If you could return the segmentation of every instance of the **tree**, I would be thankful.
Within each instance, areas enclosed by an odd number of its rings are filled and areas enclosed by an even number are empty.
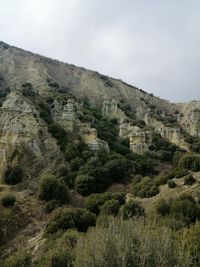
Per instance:
[[[16,200],[16,198],[13,194],[7,193],[9,194],[4,194],[1,199],[1,204],[5,207],[11,207],[15,204]]]
[[[165,216],[169,214],[170,212],[170,206],[168,202],[164,199],[160,199],[156,204],[156,209],[157,213],[163,216]]]
[[[79,193],[85,196],[90,194],[96,191],[96,185],[94,177],[87,175],[86,175],[82,174],[84,175],[78,175],[75,180],[75,190]]]
[[[40,183],[39,188],[39,197],[44,200],[49,201],[54,199],[58,201],[60,204],[67,203],[69,200],[69,194],[68,189],[63,180],[56,177],[52,175],[53,176],[47,176],[43,177]]]
[[[45,229],[46,234],[51,234],[55,233],[60,230],[76,229],[81,232],[86,232],[89,226],[94,226],[96,222],[96,215],[95,215],[87,210],[86,209],[66,208],[61,209],[60,207],[53,212],[53,216],[52,217],[47,225],[46,230]]]
[[[117,200],[111,199],[113,200],[109,200],[104,203],[100,208],[101,209],[100,214],[101,215],[111,215],[116,216],[120,208],[120,206],[121,206],[119,201]]]
[[[8,166],[7,171],[6,171],[4,179],[5,183],[10,184],[8,185],[13,185],[17,184],[22,181],[23,177],[24,177],[24,173],[22,167],[19,165],[15,165],[17,166]]]
[[[132,200],[130,200],[130,201],[123,205],[120,210],[120,213],[123,219],[128,219],[135,216],[136,217],[145,216],[145,211],[143,207],[136,201]]]

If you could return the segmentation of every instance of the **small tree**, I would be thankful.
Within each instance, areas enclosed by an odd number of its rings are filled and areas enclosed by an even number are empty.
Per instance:
[[[2,198],[1,200],[1,204],[5,207],[10,207],[14,205],[16,201],[16,199],[14,195],[10,194],[5,194]]]
[[[168,187],[171,188],[175,188],[176,186],[176,185],[175,181],[171,180],[168,180],[167,184],[168,182]]]
[[[39,197],[44,200],[49,201],[54,199],[61,203],[61,204],[66,203],[69,201],[69,196],[68,189],[63,180],[58,178],[54,176],[44,176],[40,183],[39,190]]]
[[[75,180],[75,190],[79,193],[85,196],[90,194],[94,192],[95,192],[96,188],[96,185],[95,178],[91,176],[87,175],[78,175]]]
[[[191,185],[195,183],[196,181],[196,179],[191,175],[187,175],[184,179],[184,185]]]
[[[122,215],[123,219],[128,219],[135,216],[136,217],[146,216],[145,215],[145,211],[143,207],[136,201],[132,200],[131,200],[130,201],[122,206],[120,210],[120,214]]]
[[[24,174],[23,170],[20,165],[15,165],[17,166],[8,166],[7,170],[5,174],[4,180],[6,184],[14,185],[17,184],[22,181]]]
[[[169,214],[170,212],[170,206],[165,199],[161,199],[157,202],[156,207],[156,209],[157,213],[163,216],[165,216]]]

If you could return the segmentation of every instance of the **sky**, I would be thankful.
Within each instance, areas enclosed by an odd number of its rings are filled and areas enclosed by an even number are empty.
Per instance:
[[[194,0],[69,0],[0,0],[0,40],[15,46],[68,63],[94,70],[115,78],[119,78],[148,92],[174,102],[180,102],[192,100],[200,100],[200,0]]]

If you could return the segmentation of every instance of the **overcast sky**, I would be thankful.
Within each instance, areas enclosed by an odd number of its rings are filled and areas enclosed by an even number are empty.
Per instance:
[[[176,102],[200,99],[200,0],[0,0],[0,40],[19,47],[53,58],[100,72],[116,78],[120,78],[125,81],[163,98]]]

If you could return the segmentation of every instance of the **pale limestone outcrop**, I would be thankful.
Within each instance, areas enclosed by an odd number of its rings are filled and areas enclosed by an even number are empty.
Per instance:
[[[113,99],[111,100],[105,100],[103,101],[102,114],[105,117],[121,119],[122,120],[126,118],[126,116],[122,110],[118,107],[118,103],[117,100]]]
[[[177,104],[177,107],[179,111],[178,118],[178,120],[182,127],[189,133],[194,136],[200,136],[200,101],[194,101],[187,103]]]
[[[120,126],[119,137],[124,138],[128,137],[129,138],[130,146],[131,151],[138,154],[142,154],[148,151],[149,149],[149,147],[150,143],[151,145],[153,132],[149,130],[145,130],[140,128],[137,126],[132,126],[131,123],[122,123]]]
[[[200,101],[192,101],[192,102],[180,104],[177,104],[177,107],[179,111],[178,117],[178,121],[181,126],[191,135],[196,137],[200,137]]]
[[[97,151],[102,149],[108,152],[109,152],[109,147],[107,142],[98,138],[97,135],[97,130],[95,128],[91,128],[91,125],[88,123],[84,123],[86,124],[82,124],[79,131],[82,138],[84,142],[88,145],[91,150]]]
[[[152,132],[150,131],[146,131],[136,126],[134,126],[132,131],[129,135],[130,144],[130,148],[133,152],[138,154],[142,154],[148,151],[149,151],[149,145],[151,144],[152,140]]]
[[[5,169],[8,164],[19,163],[23,162],[27,166],[34,160],[39,162],[43,162],[43,164],[48,164],[48,160],[50,163],[50,157],[55,156],[59,154],[59,149],[54,138],[49,134],[46,126],[43,121],[39,117],[39,115],[33,104],[26,99],[17,91],[12,91],[7,97],[0,110],[0,176],[3,176]],[[45,141],[48,140],[48,143]]]
[[[73,132],[76,122],[76,115],[74,103],[74,99],[68,99],[67,104],[64,106],[60,120],[60,122],[65,129],[69,131]]]
[[[180,147],[186,150],[189,150],[189,146],[184,140],[184,138],[179,127],[173,127],[175,128],[170,127],[166,127],[162,126],[164,127],[157,128],[154,130],[158,133],[165,139],[169,140],[170,142],[175,144]]]

